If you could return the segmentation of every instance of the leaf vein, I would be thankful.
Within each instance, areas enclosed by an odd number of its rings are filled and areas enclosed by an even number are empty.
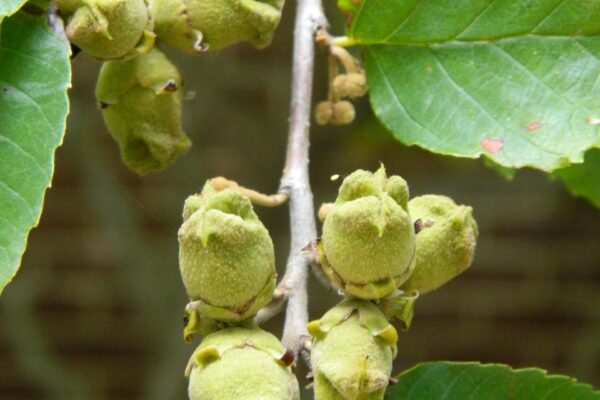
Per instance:
[[[0,135],[0,141],[4,141],[10,145],[14,147],[33,161],[35,166],[40,170],[48,182],[50,180],[50,176],[49,175],[44,169],[36,158],[29,152],[24,149],[17,143],[9,138],[5,136]]]
[[[1,48],[0,49],[0,53],[4,51],[13,53],[19,55],[24,58],[39,62],[43,64],[51,70],[56,73],[56,76],[61,76],[62,72],[60,71],[46,59],[34,57],[16,49],[7,47],[3,47]]]
[[[24,203],[29,213],[29,215],[32,221],[35,221],[35,219],[33,211],[30,205],[27,201],[22,195],[7,184],[4,182],[0,180],[0,187],[2,187],[10,193],[14,195]]]
[[[560,0],[552,10],[532,29],[531,28],[531,32],[533,32],[537,31],[540,27],[544,23],[552,16],[556,13],[556,11],[560,9],[563,4],[567,1],[565,0]]]
[[[495,2],[495,0],[491,0],[486,7],[483,8],[481,12],[480,12],[457,34],[452,38],[448,40],[452,40],[460,36],[470,29],[480,18],[490,10],[492,6]]]
[[[14,90],[18,93],[22,94],[25,98],[31,102],[40,113],[42,115],[43,119],[47,126],[50,131],[54,131],[52,124],[42,107],[39,104],[31,95],[13,85],[12,85],[7,82],[0,80],[0,84],[4,85]]]
[[[534,142],[529,138],[524,135],[524,133],[509,127],[504,124],[488,110],[470,93],[466,89],[459,85],[449,73],[435,52],[430,48],[428,48],[434,57],[442,72],[448,79],[451,84],[459,93],[463,95],[474,105],[480,110],[487,115],[490,119],[503,128],[508,131],[511,131],[517,133],[527,142],[538,149],[548,153],[559,157],[563,157],[563,155],[555,151],[546,148]],[[503,154],[508,158],[506,153]]]
[[[388,35],[381,41],[386,42],[387,42],[388,39],[392,37],[398,32],[399,32],[404,25],[411,19],[423,3],[424,1],[422,0],[420,1],[419,1],[403,21]],[[363,0],[363,4],[367,2],[367,0]]]
[[[436,134],[424,125],[410,113],[408,111],[402,102],[393,88],[387,74],[377,56],[376,57],[376,52],[371,49],[369,49],[372,57],[381,73],[387,89],[391,96],[395,101],[396,103],[413,122],[420,127],[430,136],[431,136],[437,140],[441,140],[441,138]]]
[[[580,108],[591,115],[592,113],[591,109],[587,109],[587,108],[580,104],[574,103],[568,100],[564,95],[560,93],[554,88],[543,81],[543,79],[535,74],[530,70],[520,61],[497,44],[492,42],[492,47],[494,48],[510,60],[512,64],[516,65],[520,70],[524,71],[538,82],[564,101],[568,103],[575,108]]]
[[[459,380],[467,371],[467,369],[464,369],[463,371],[459,373],[446,389],[441,398],[443,400],[447,399],[448,395],[450,392],[450,391]]]

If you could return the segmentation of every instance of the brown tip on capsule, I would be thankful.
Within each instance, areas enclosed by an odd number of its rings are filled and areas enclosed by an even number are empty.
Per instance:
[[[280,361],[284,363],[287,366],[289,366],[293,364],[295,360],[295,356],[294,351],[288,348],[282,356],[281,355]]]
[[[166,92],[174,92],[178,90],[178,86],[176,82],[172,79],[168,81],[163,88],[163,91]]]
[[[431,227],[434,223],[434,221],[428,220],[423,221],[420,217],[418,219],[414,221],[414,226],[415,234],[417,234],[424,229]]]

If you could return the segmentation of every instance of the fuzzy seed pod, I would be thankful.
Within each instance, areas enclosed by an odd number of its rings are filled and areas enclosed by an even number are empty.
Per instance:
[[[320,125],[325,125],[331,122],[333,118],[334,112],[334,103],[330,101],[322,101],[317,104],[314,111],[316,123]]]
[[[364,96],[369,91],[364,73],[356,73],[341,74],[336,77],[333,82],[333,88],[339,98],[356,98]]]
[[[436,289],[449,281],[467,269],[472,264],[478,233],[478,228],[476,222],[472,216],[472,208],[468,206],[458,205],[451,199],[445,196],[435,195],[425,195],[413,199],[408,203],[411,216],[421,228],[416,237],[417,250],[416,255],[416,264],[414,272],[401,288],[406,291],[418,291],[422,294]]]
[[[400,176],[387,177],[384,166],[374,173],[358,170],[348,176],[341,185],[336,201],[331,208],[324,221],[322,240],[319,245],[321,266],[333,284],[351,295],[365,299],[379,299],[391,293],[408,278],[414,267],[415,251],[415,235],[412,221],[408,213],[408,186]]]
[[[149,53],[127,61],[114,61],[106,62],[101,69],[96,88],[96,98],[102,111],[106,126],[119,145],[122,159],[129,169],[140,175],[162,169],[190,147],[190,141],[181,128],[182,79],[178,70],[160,50],[154,48]]]
[[[154,24],[153,16],[150,10],[149,0],[57,0],[58,9],[67,17],[65,32],[70,41],[80,48],[91,57],[106,60],[126,58],[147,52],[153,46],[155,36],[153,32]]]
[[[314,339],[311,351],[311,358],[314,377],[315,400],[382,400],[391,375],[392,363],[397,353],[396,344],[398,337],[397,331],[388,321],[385,316],[377,306],[368,301],[347,299],[326,313],[321,319],[308,323],[308,331]]]
[[[333,115],[331,119],[331,123],[338,125],[345,125],[349,124],[353,122],[355,117],[355,110],[353,104],[347,101],[339,101],[333,104]]]
[[[153,0],[156,17],[156,33],[162,41],[183,51],[192,53],[207,50],[217,50],[237,42],[248,41],[259,47],[264,47],[270,43],[273,33],[280,21],[283,0]]]
[[[293,371],[293,357],[289,358],[289,353],[273,335],[258,328],[247,328],[235,327],[221,330],[207,336],[193,354],[186,370],[186,376],[190,377],[188,392],[190,400],[299,400],[298,383]]]
[[[244,195],[232,189],[217,191],[208,181],[201,194],[190,196],[185,202],[183,215],[184,221],[179,231],[179,253],[180,269],[184,285],[190,300],[199,301],[198,311],[208,318],[228,322],[235,322],[250,318],[263,306],[271,300],[275,286],[276,273],[273,244],[268,232],[254,212],[249,199]]]

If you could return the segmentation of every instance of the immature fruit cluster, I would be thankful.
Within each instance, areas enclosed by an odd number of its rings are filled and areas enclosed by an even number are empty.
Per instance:
[[[368,90],[365,73],[360,67],[359,62],[344,49],[334,45],[329,45],[330,55],[329,57],[330,69],[328,99],[318,103],[314,110],[316,122],[321,125],[331,124],[336,125],[344,125],[352,123],[355,117],[355,109],[353,104],[349,101],[344,99],[354,100],[365,95]],[[344,65],[345,73],[339,74],[338,69],[338,64]]]
[[[217,50],[235,43],[246,41],[260,47],[268,45],[280,19],[283,0],[57,0],[57,5],[66,23],[65,33],[71,42],[93,58],[108,61],[101,71],[96,90],[96,96],[108,130],[119,144],[124,162],[131,170],[140,175],[162,169],[190,147],[190,142],[181,129],[183,81],[177,68],[154,46],[156,41],[166,43],[186,52],[201,52],[207,50]]]
[[[448,197],[430,195],[418,197],[410,201],[407,183],[398,176],[387,177],[383,166],[375,173],[359,170],[349,175],[341,185],[336,202],[322,210],[324,222],[322,239],[317,246],[321,268],[334,286],[340,289],[349,297],[324,315],[320,320],[310,322],[307,328],[313,339],[311,361],[314,370],[315,400],[382,400],[391,375],[392,362],[396,354],[397,331],[387,320],[397,318],[407,330],[411,323],[414,303],[420,292],[424,293],[439,287],[465,270],[472,262],[478,228],[472,216],[470,207],[458,206]]]
[[[276,276],[273,245],[268,232],[257,217],[248,198],[235,188],[223,188],[216,182],[208,181],[200,194],[190,196],[185,202],[183,212],[183,223],[179,231],[180,250],[179,255],[181,276],[190,301],[185,311],[184,340],[190,341],[196,332],[205,337],[191,357],[185,374],[190,378],[188,392],[191,400],[228,400],[232,399],[299,400],[298,383],[293,371],[295,357],[288,352],[274,336],[252,325],[252,317],[272,298]]]

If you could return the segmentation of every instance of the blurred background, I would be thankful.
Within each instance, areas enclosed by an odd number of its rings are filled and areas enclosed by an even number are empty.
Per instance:
[[[276,192],[285,155],[291,71],[293,5],[290,1],[272,46],[260,52],[244,45],[196,58],[170,52],[183,71],[190,100],[185,103],[184,126],[194,143],[191,151],[163,172],[139,179],[126,170],[96,108],[93,91],[100,64],[80,54],[74,61],[74,81],[70,96],[73,105],[64,145],[57,151],[55,179],[47,195],[40,226],[32,232],[20,272],[0,298],[0,400],[51,399],[186,399],[184,367],[195,346],[182,343],[182,311],[186,300],[178,269],[176,234],[184,197],[199,190],[206,179],[219,174],[266,193]],[[375,121],[365,98],[357,104],[357,122],[350,127],[312,128],[311,175],[316,205],[334,199],[339,183],[329,180],[333,174],[345,175],[358,168],[375,170],[382,161],[390,173],[402,175],[409,183],[412,196],[430,193],[445,194],[472,206],[481,231],[473,268],[443,288],[419,299],[412,329],[400,335],[396,372],[425,360],[471,360],[506,363],[516,367],[539,366],[552,372],[571,375],[600,387],[600,212],[584,201],[570,197],[561,184],[536,171],[520,171],[512,182],[505,180],[476,160],[446,158],[401,145]],[[286,207],[256,210],[274,239],[281,277],[289,248],[288,217]],[[310,318],[318,318],[338,300],[311,277]],[[326,97],[326,59],[318,54],[314,102]],[[343,33],[342,16],[329,6],[333,34]],[[282,318],[270,321],[265,327],[279,335]]]

